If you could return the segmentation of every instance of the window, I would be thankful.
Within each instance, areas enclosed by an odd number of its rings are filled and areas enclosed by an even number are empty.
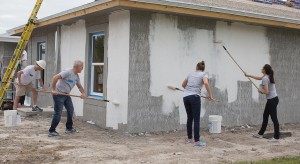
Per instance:
[[[38,51],[37,56],[38,54],[37,59],[38,60],[45,60],[46,50],[46,43],[44,42],[40,42],[38,43],[37,44]],[[42,71],[41,72],[41,78],[44,84],[45,78],[45,70],[44,70]],[[38,81],[37,82],[37,88],[40,88],[41,87]]]
[[[98,96],[103,97],[104,86],[103,85],[104,81],[103,76],[104,78],[104,47],[105,37],[104,33],[100,32],[102,33],[94,33],[90,35],[90,58],[91,62],[90,67],[90,96]]]

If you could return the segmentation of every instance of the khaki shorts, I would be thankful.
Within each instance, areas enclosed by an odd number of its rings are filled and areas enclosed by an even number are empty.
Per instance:
[[[23,96],[27,93],[25,92],[30,92],[34,89],[35,89],[34,85],[31,83],[27,85],[18,85],[16,84],[14,85],[16,89],[16,96]]]

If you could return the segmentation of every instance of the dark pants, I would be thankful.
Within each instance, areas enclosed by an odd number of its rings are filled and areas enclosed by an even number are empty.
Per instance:
[[[72,129],[73,127],[73,123],[72,118],[74,110],[73,104],[70,96],[57,95],[53,95],[54,105],[54,113],[50,129],[49,128],[49,132],[53,132],[57,129],[56,128],[60,121],[62,113],[63,107],[64,105],[67,111],[67,116],[66,129]]]
[[[194,120],[194,138],[195,142],[199,141],[200,139],[200,118],[201,104],[201,100],[199,95],[191,95],[189,96],[183,98],[183,99],[186,110],[187,116],[187,133],[188,139],[192,139],[193,138],[192,133],[192,126]]]
[[[280,135],[279,128],[279,124],[277,116],[277,106],[279,102],[279,101],[278,97],[276,97],[272,99],[268,99],[266,104],[264,113],[263,114],[263,121],[262,126],[258,134],[261,135],[263,135],[266,129],[267,128],[269,115],[270,115],[274,125],[274,137],[275,139],[279,139]]]

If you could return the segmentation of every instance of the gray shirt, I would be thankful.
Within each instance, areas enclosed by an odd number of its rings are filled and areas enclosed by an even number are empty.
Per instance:
[[[265,75],[262,79],[261,89],[264,89],[262,88],[266,85],[268,85],[269,92],[270,93],[266,94],[266,98],[269,99],[271,99],[277,97],[277,94],[275,84],[273,84],[271,83],[268,75]]]
[[[80,80],[79,75],[74,73],[73,70],[74,69],[68,69],[59,73],[60,74],[62,78],[61,80],[60,78],[56,84],[56,91],[68,94],[70,93],[72,89],[76,84],[80,84]]]
[[[184,92],[184,97],[186,97],[192,95],[197,95],[201,96],[201,90],[203,86],[203,78],[208,78],[208,76],[205,72],[199,71],[194,71],[190,73],[186,79],[188,80],[187,85]]]

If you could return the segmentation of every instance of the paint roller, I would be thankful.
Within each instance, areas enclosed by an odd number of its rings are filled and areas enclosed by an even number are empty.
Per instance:
[[[167,87],[172,90],[176,91],[180,91],[184,92],[184,90],[180,89],[180,88],[168,85]],[[200,96],[203,98],[208,99],[208,97],[206,96]],[[213,101],[220,102],[219,100],[213,99],[212,98]]]
[[[112,104],[116,106],[119,106],[120,104],[120,102],[116,100],[112,101]]]
[[[168,86],[167,87],[172,90],[176,90],[184,92],[185,91],[177,87],[171,86],[170,85]]]
[[[224,41],[219,40],[218,41],[214,41],[214,43],[218,44],[222,44],[223,49],[226,51],[229,56],[233,61],[239,68],[245,75],[246,73],[242,68],[233,57],[229,52],[225,46],[226,45],[222,42]],[[250,77],[247,77],[254,86],[255,87],[259,90],[258,86],[256,85]]]

